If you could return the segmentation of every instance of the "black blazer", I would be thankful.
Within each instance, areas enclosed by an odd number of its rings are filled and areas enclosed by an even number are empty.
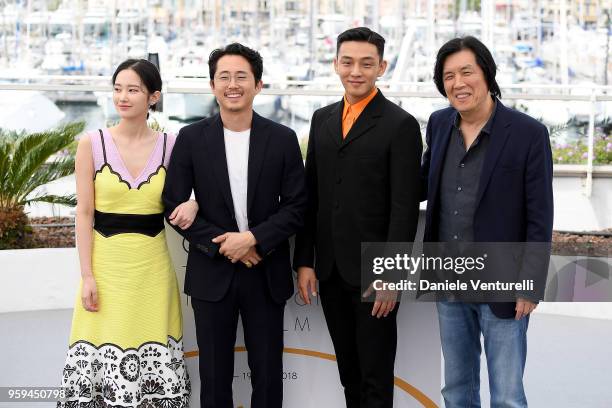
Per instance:
[[[163,193],[166,219],[177,205],[189,199],[193,188],[199,207],[199,212],[192,226],[185,230],[174,228],[190,242],[185,282],[185,293],[196,298],[208,301],[219,301],[228,290],[236,266],[218,253],[219,245],[212,242],[213,238],[226,232],[239,232],[235,217],[227,167],[222,118],[219,114],[184,127],[180,131],[172,153]],[[264,260],[253,269],[263,270],[266,275],[271,296],[281,304],[293,294],[293,288],[288,239],[302,226],[306,200],[303,163],[296,134],[290,129],[253,113],[249,152],[247,201],[249,227],[258,242],[257,250]]]
[[[547,128],[539,122],[527,115],[506,107],[499,100],[489,143],[481,173],[473,224],[475,242],[540,242],[547,243],[551,241],[553,224],[552,155]],[[427,146],[422,165],[423,199],[427,199],[426,223],[424,237],[425,242],[438,242],[440,194],[439,186],[443,163],[457,110],[450,107],[433,113],[429,119],[426,136]],[[489,303],[495,315],[501,318],[509,318],[515,315],[515,303]],[[533,278],[545,280],[548,266],[547,261]],[[518,279],[523,268],[516,270]]]
[[[294,269],[302,266],[315,267],[318,279],[325,280],[329,277],[335,264],[344,280],[354,286],[360,286],[361,242],[413,242],[417,229],[419,205],[419,170],[422,151],[422,143],[419,124],[411,115],[387,99],[379,91],[358,118],[343,141],[342,134],[342,124],[343,100],[314,112],[311,124],[306,163],[306,174],[308,194],[308,205],[305,226],[297,236],[294,260]]]

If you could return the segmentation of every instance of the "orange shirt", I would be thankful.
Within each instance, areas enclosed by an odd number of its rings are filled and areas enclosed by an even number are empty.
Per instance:
[[[379,89],[375,88],[368,96],[361,100],[351,105],[347,100],[346,96],[344,96],[344,105],[342,119],[342,127],[343,139],[348,134],[353,125],[370,101],[376,96]]]

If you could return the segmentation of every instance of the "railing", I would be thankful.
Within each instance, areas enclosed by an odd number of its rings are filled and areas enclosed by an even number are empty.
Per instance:
[[[586,175],[584,195],[590,197],[592,191],[593,175],[608,177],[612,176],[612,166],[597,166],[596,171],[593,165],[596,112],[598,102],[612,102],[612,86],[580,85],[520,84],[502,86],[504,100],[543,100],[548,101],[587,102],[590,106],[588,121],[588,147],[586,164],[555,166],[555,175]],[[106,76],[65,76],[55,75],[25,76],[14,75],[0,78],[2,80],[15,82],[0,83],[0,90],[81,92],[109,92],[111,78]],[[340,83],[334,76],[315,81],[293,81],[271,82],[260,92],[265,95],[294,96],[340,96],[344,93]],[[380,81],[378,84],[388,98],[423,98],[444,100],[431,83],[402,82],[394,83]],[[166,77],[163,92],[177,94],[212,94],[207,78],[188,78]],[[582,94],[571,94],[578,89]]]

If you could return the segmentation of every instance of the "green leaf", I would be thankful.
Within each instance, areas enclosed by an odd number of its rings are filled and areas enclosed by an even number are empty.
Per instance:
[[[4,140],[0,140],[0,206],[4,195],[8,190],[9,182],[9,170],[12,152],[13,145]]]
[[[57,160],[42,167],[29,179],[22,189],[19,195],[19,201],[23,201],[37,188],[56,180],[74,173],[74,158],[70,157],[61,160]]]
[[[44,202],[54,204],[58,204],[65,205],[73,207],[77,205],[77,200],[74,194],[71,195],[61,196],[46,194],[45,195],[37,196],[33,198],[27,200],[23,203],[28,204],[34,202]]]
[[[85,126],[84,122],[68,123],[56,129],[30,134],[4,131],[0,131],[0,208],[23,205],[33,201],[42,201],[41,197],[51,197],[69,205],[72,201],[46,194],[36,195],[35,190],[41,186],[71,174],[74,172],[74,145],[76,136],[82,132]],[[34,198],[30,197],[33,191],[35,195]]]
[[[12,190],[15,193],[21,190],[29,178],[38,171],[39,168],[44,165],[51,156],[69,147],[74,141],[76,135],[82,131],[84,127],[83,121],[75,124],[70,124],[56,130],[46,132],[30,134],[22,138],[17,142],[12,162],[11,172],[13,181]]]

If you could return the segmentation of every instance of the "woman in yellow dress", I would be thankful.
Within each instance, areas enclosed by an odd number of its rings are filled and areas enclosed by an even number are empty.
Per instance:
[[[67,397],[58,403],[58,407],[185,407],[189,405],[190,383],[183,357],[181,304],[175,272],[167,249],[161,196],[167,167],[175,136],[150,129],[147,124],[148,112],[160,98],[161,78],[156,67],[146,60],[127,60],[118,67],[113,76],[113,101],[121,119],[117,126],[88,133],[80,140],[76,156],[77,211],[76,220],[77,244],[81,270],[80,294],[75,306],[67,356],[62,382]],[[176,209],[172,223],[184,228],[189,228],[198,210],[196,201],[188,201]]]

